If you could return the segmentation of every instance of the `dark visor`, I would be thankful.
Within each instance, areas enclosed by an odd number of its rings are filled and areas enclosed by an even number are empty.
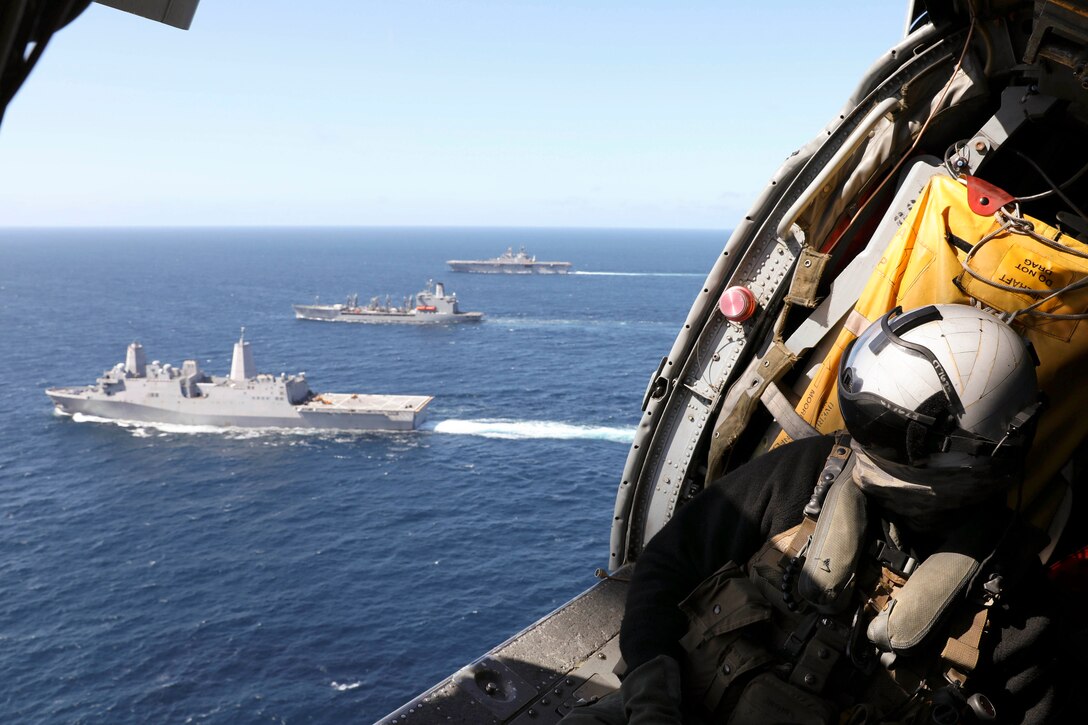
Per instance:
[[[919,434],[927,437],[936,419],[901,407],[876,394],[865,392],[851,392],[850,387],[853,370],[845,366],[840,369],[839,384],[840,409],[845,425],[851,436],[871,454],[896,463],[910,464],[918,458],[918,452],[909,450],[908,439],[917,439]],[[916,426],[914,436],[907,436],[912,424]],[[844,361],[852,348],[852,343],[844,353]]]

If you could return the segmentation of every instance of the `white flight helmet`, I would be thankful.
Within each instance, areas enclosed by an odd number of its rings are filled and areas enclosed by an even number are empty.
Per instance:
[[[844,353],[839,367],[838,390],[840,409],[849,434],[878,467],[897,479],[927,484],[956,471],[999,484],[1020,473],[1040,405],[1035,368],[1037,361],[1030,345],[996,316],[967,305],[931,305],[904,314],[898,307],[879,319],[860,335]]]

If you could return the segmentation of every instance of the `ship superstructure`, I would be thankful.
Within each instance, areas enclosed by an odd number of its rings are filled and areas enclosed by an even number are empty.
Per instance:
[[[465,322],[480,322],[484,316],[482,312],[464,312],[460,310],[456,293],[446,294],[444,283],[429,281],[426,288],[412,297],[406,298],[400,306],[395,306],[388,296],[384,302],[376,296],[366,305],[360,307],[357,294],[350,295],[344,304],[321,305],[316,303],[311,305],[295,304],[293,308],[297,319],[358,323],[441,324]]]
[[[523,245],[516,254],[511,246],[499,257],[482,260],[447,260],[452,271],[459,272],[482,273],[528,274],[566,274],[572,269],[572,263],[565,261],[538,261],[535,255],[529,255]]]
[[[371,431],[386,430],[413,430],[424,420],[431,396],[325,393],[315,394],[310,389],[304,373],[276,375],[257,373],[249,341],[245,341],[244,333],[234,346],[231,370],[228,377],[209,376],[200,369],[196,360],[186,360],[180,368],[154,361],[148,365],[143,347],[138,341],[129,345],[125,361],[104,372],[92,386],[51,388],[45,391],[61,413],[81,414],[114,420],[154,423],[256,428],[310,428]]]

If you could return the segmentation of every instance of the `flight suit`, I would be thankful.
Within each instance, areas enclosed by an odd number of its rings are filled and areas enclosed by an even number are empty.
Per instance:
[[[828,617],[802,606],[791,612],[781,590],[782,577],[797,553],[794,533],[827,461],[834,439],[822,436],[781,447],[722,478],[679,511],[646,548],[634,571],[621,633],[621,649],[629,668],[620,692],[592,706],[576,708],[563,722],[578,725],[593,723],[836,722],[843,712],[864,723],[874,710],[885,712],[889,722],[913,722],[913,718],[928,718],[933,705],[908,695],[925,678],[938,682],[932,689],[942,692],[950,665],[941,656],[949,640],[946,630],[927,638],[924,647],[897,657],[893,678],[859,630],[853,616],[867,599],[888,599],[894,574],[865,551],[856,581],[850,582],[850,606]],[[964,690],[944,691],[934,703],[968,718],[966,696],[978,689],[994,704],[1000,722],[1043,722],[1054,715],[1058,682],[1050,653],[1054,634],[1044,581],[1029,557],[1020,557],[1021,572],[1006,566],[1007,580],[1019,580],[988,608],[987,636],[976,643],[981,654]],[[1000,532],[1003,504],[997,501],[989,510],[971,512],[984,529]],[[969,630],[976,617],[977,605],[950,610],[943,623]],[[924,550],[940,550],[946,531],[917,537]],[[865,534],[869,539],[886,531],[876,518]]]

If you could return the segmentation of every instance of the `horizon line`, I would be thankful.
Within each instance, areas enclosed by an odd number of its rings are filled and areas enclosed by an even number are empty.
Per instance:
[[[0,224],[0,231],[9,230],[94,230],[139,229],[476,229],[487,230],[496,229],[555,230],[607,230],[630,231],[687,231],[732,233],[732,228],[700,227],[640,226],[605,226],[601,225],[583,226],[518,225],[442,224],[240,224],[164,224],[160,225],[140,224],[106,224],[8,225]]]

